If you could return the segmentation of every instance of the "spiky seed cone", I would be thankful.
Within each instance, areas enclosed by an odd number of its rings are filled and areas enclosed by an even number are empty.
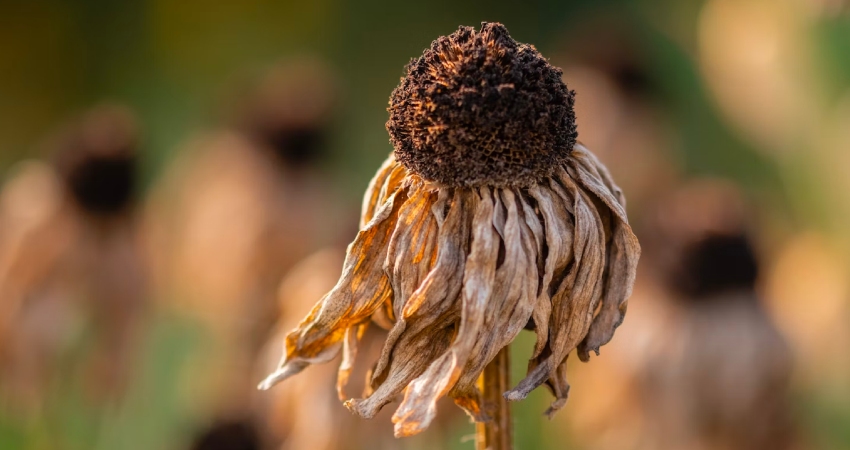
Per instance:
[[[551,174],[565,162],[576,142],[577,136],[574,109],[574,93],[563,83],[561,70],[553,66],[531,45],[520,44],[512,39],[503,25],[485,22],[477,33],[472,27],[462,27],[451,35],[438,38],[424,54],[407,65],[406,75],[391,96],[387,126],[395,151],[396,159],[409,170],[428,180],[448,186],[528,186]]]

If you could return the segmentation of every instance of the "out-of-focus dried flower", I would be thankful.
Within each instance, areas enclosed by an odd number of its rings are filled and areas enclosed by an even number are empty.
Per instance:
[[[87,371],[85,379],[97,394],[109,396],[119,393],[130,374],[134,347],[145,311],[146,264],[139,246],[135,215],[136,162],[138,139],[135,120],[130,112],[119,106],[105,105],[93,109],[58,133],[47,145],[53,153],[53,165],[36,162],[24,163],[6,184],[0,197],[0,356],[0,371],[4,380],[2,394],[12,398],[9,403],[23,409],[40,407],[50,381],[66,366],[62,365],[64,352],[78,344],[84,330],[90,332],[93,349],[80,366]]]
[[[567,398],[566,357],[574,348],[582,361],[608,341],[624,316],[640,250],[626,218],[624,197],[602,164],[576,138],[572,92],[562,83],[560,70],[550,65],[532,46],[516,43],[501,24],[483,23],[478,33],[468,26],[433,42],[431,48],[407,67],[407,75],[391,96],[388,128],[396,151],[379,170],[365,194],[361,230],[348,250],[340,281],[287,337],[281,367],[260,385],[264,390],[316,363],[326,362],[343,351],[337,386],[341,400],[361,336],[371,321],[390,329],[382,354],[371,373],[365,398],[346,400],[346,407],[363,417],[372,418],[382,407],[404,392],[404,399],[393,417],[396,436],[409,436],[424,430],[435,417],[437,399],[448,394],[478,422],[488,419],[475,383],[485,366],[528,325],[538,334],[527,377],[504,396],[517,401],[545,382],[556,397],[549,414],[562,407]]]
[[[221,127],[197,135],[179,149],[179,155],[151,192],[146,217],[158,298],[168,302],[167,307],[198,321],[214,342],[215,352],[199,352],[190,368],[199,374],[190,377],[199,415],[242,415],[250,406],[255,381],[250,370],[278,317],[277,287],[287,270],[317,248],[338,240],[335,224],[350,211],[337,207],[331,180],[319,170],[332,123],[337,91],[329,68],[315,61],[286,61],[263,73],[240,102],[225,109],[232,114]]]
[[[634,293],[640,301],[610,351],[617,353],[618,358],[606,358],[583,371],[580,379],[606,387],[608,399],[600,400],[599,396],[575,397],[580,404],[573,426],[582,449],[788,449],[797,447],[792,416],[787,399],[793,361],[786,341],[772,321],[756,291],[761,264],[747,225],[750,211],[740,191],[730,182],[703,179],[692,180],[657,200],[655,213],[643,226],[646,271]]]
[[[755,291],[758,269],[757,259],[748,237],[740,231],[733,233],[707,232],[684,245],[676,268],[668,273],[672,297],[677,300],[675,321],[664,326],[667,332],[648,355],[641,369],[641,398],[653,399],[645,403],[643,412],[648,418],[647,437],[654,443],[650,448],[724,448],[733,449],[772,448],[779,449],[794,448],[794,429],[788,402],[788,392],[793,361],[786,341],[765,311]]]
[[[126,211],[135,204],[136,197],[139,136],[135,119],[130,112],[123,108],[115,106],[105,106],[91,112],[72,130],[59,137],[56,144],[58,148],[54,156],[55,167],[65,183],[71,198],[80,209],[88,214],[102,217],[119,214]]]
[[[190,447],[190,450],[258,450],[263,448],[262,441],[255,427],[249,422],[242,420],[226,420],[213,423],[195,437]]]

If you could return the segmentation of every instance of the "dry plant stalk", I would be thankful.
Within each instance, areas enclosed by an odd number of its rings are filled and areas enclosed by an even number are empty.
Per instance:
[[[358,339],[372,322],[390,330],[382,354],[370,375],[364,397],[345,400],[348,409],[368,419],[400,395],[404,397],[393,418],[396,436],[408,436],[424,431],[435,417],[437,400],[447,394],[477,422],[490,422],[477,381],[487,365],[526,327],[535,330],[537,339],[526,377],[503,396],[510,401],[524,398],[535,388],[546,383],[557,399],[546,413],[553,414],[567,400],[566,358],[573,349],[583,361],[609,341],[625,313],[640,250],[626,217],[624,197],[603,165],[577,140],[572,93],[563,83],[561,70],[550,65],[532,46],[516,43],[501,24],[483,23],[478,33],[468,26],[435,41],[423,56],[411,62],[400,86],[391,95],[388,127],[395,150],[379,170],[365,194],[361,230],[348,250],[340,280],[286,339],[282,364],[259,387],[264,390],[314,364],[326,362],[343,352],[337,383],[340,399],[347,399],[344,389],[357,351]]]
[[[509,388],[510,362],[510,348],[505,346],[485,368],[479,380],[478,386],[481,391],[484,405],[490,407],[487,411],[492,420],[485,422],[476,422],[476,450],[507,450],[512,448],[512,421],[509,406],[506,399],[503,395]]]

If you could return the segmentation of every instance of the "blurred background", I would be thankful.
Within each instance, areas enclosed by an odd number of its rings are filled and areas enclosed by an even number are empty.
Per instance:
[[[580,141],[597,154],[626,193],[630,218],[644,249],[627,320],[600,356],[570,368],[573,389],[567,407],[550,422],[543,417],[550,395],[542,389],[514,407],[517,449],[850,449],[850,84],[850,6],[843,0],[476,1],[402,2],[378,0],[248,1],[225,3],[203,1],[3,0],[0,9],[0,448],[19,449],[472,449],[473,426],[449,405],[432,428],[413,439],[393,440],[388,413],[366,423],[353,418],[336,400],[333,363],[262,395],[253,388],[279,356],[282,337],[336,281],[346,243],[356,234],[362,191],[391,148],[384,127],[387,101],[407,62],[439,36],[484,20],[503,22],[517,41],[531,43],[564,71],[564,81],[576,91]],[[514,380],[519,380],[534,341],[529,332],[514,343]],[[379,352],[382,336],[366,336],[363,353]]]

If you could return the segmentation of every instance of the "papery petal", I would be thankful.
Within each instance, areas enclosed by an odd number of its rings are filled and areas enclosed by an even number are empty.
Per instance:
[[[530,195],[534,198],[543,221],[547,251],[541,291],[533,316],[537,335],[537,341],[532,355],[532,359],[539,357],[548,341],[551,312],[551,295],[555,290],[555,282],[559,286],[565,271],[573,256],[573,239],[574,231],[573,218],[571,214],[572,206],[567,209],[566,204],[557,194],[547,187],[535,186],[529,189]]]
[[[466,397],[465,393],[473,390],[477,379],[487,364],[494,359],[500,350],[511,343],[528,322],[531,317],[536,301],[538,288],[537,259],[536,246],[532,232],[525,224],[518,195],[509,189],[497,189],[499,203],[505,211],[504,226],[499,224],[500,218],[498,214],[494,217],[494,226],[504,230],[501,236],[504,249],[504,262],[497,268],[492,297],[488,303],[485,323],[455,391]]]
[[[638,260],[640,255],[640,245],[629,224],[624,205],[617,197],[618,188],[613,192],[595,176],[585,165],[571,162],[568,173],[562,171],[561,178],[570,177],[577,180],[587,190],[591,192],[608,207],[615,217],[612,226],[613,235],[608,253],[608,270],[606,276],[606,283],[601,307],[585,339],[578,348],[578,356],[583,362],[588,360],[590,351],[598,352],[600,347],[610,341],[616,328],[622,323],[626,312],[628,300],[635,280]]]
[[[362,323],[391,295],[389,282],[383,269],[387,245],[401,206],[407,200],[408,186],[403,186],[384,203],[374,217],[358,234],[354,241],[348,248],[340,281],[313,309],[307,317],[285,339],[285,353],[278,370],[260,384],[259,389],[266,389],[302,370],[309,365],[330,360],[339,352],[340,343],[349,327]]]
[[[364,418],[372,418],[383,406],[392,401],[404,390],[411,381],[418,376],[450,345],[454,330],[449,327],[452,321],[437,322],[438,327],[421,330],[417,333],[413,332],[403,333],[397,341],[387,369],[382,381],[366,399],[351,399],[344,403],[347,408]]]
[[[586,169],[586,171],[592,175],[591,177],[601,181],[610,193],[624,209],[626,205],[626,200],[622,191],[614,181],[608,169],[599,160],[596,156],[580,143],[578,143],[571,154],[569,165],[579,165]]]
[[[364,196],[361,211],[361,216],[360,227],[363,228],[373,217],[376,209],[381,205],[379,198],[382,190],[387,179],[390,175],[398,166],[393,154],[389,154],[391,155],[384,161],[374,177],[371,179]]]
[[[401,208],[395,229],[388,245],[387,255],[384,270],[389,276],[393,293],[392,301],[394,317],[400,316],[403,306],[429,272],[433,262],[437,237],[437,222],[432,212],[432,207],[438,195],[420,187],[411,192],[408,200]]]
[[[499,238],[492,223],[494,214],[493,194],[488,188],[479,189],[480,200],[472,221],[472,232],[471,249],[466,261],[463,281],[461,317],[457,334],[448,351],[431,364],[425,372],[410,383],[403,402],[394,415],[393,421],[396,425],[396,435],[409,435],[417,433],[428,426],[436,413],[436,401],[448,392],[461,374],[479,335],[494,291],[499,288],[494,282],[499,249]]]
[[[460,308],[456,300],[460,294],[465,261],[465,250],[469,237],[470,214],[467,205],[473,204],[472,198],[458,190],[451,193],[443,189],[432,209],[437,221],[439,246],[435,263],[431,271],[419,287],[411,296],[396,324],[390,332],[378,363],[372,374],[372,385],[374,389],[367,398],[350,400],[345,406],[364,417],[371,417],[383,406],[401,393],[410,381],[421,374],[435,358],[447,349],[455,332],[452,326],[460,315]]]
[[[601,293],[605,259],[605,237],[602,231],[602,223],[590,199],[570,180],[564,180],[564,187],[555,182],[550,183],[553,192],[557,193],[563,203],[572,201],[575,221],[575,232],[573,244],[574,261],[567,274],[552,297],[553,308],[550,323],[550,339],[548,347],[552,352],[537,363],[532,362],[532,369],[526,377],[505,396],[510,400],[518,400],[526,397],[530,392],[548,379],[566,357],[584,338],[592,321],[594,309]]]
[[[452,309],[460,310],[454,303],[460,293],[465,256],[464,250],[468,242],[469,214],[467,209],[473,199],[457,190],[451,195],[448,190],[441,190],[431,212],[437,220],[438,232],[437,240],[440,242],[434,267],[416,291],[411,295],[387,338],[382,354],[372,374],[372,385],[378,385],[384,376],[397,341],[408,326],[408,321],[413,319],[413,332],[430,327],[446,313]]]
[[[337,393],[340,400],[343,401],[348,398],[344,391],[345,386],[346,386],[355,361],[358,349],[359,340],[368,327],[369,321],[357,326],[350,327],[346,332],[343,342],[342,352],[343,356],[337,375]]]
[[[569,394],[570,386],[567,380],[567,358],[565,358],[558,366],[555,371],[551,374],[547,384],[556,400],[551,403],[549,408],[546,410],[545,414],[550,420],[554,415],[554,414],[566,404]]]

